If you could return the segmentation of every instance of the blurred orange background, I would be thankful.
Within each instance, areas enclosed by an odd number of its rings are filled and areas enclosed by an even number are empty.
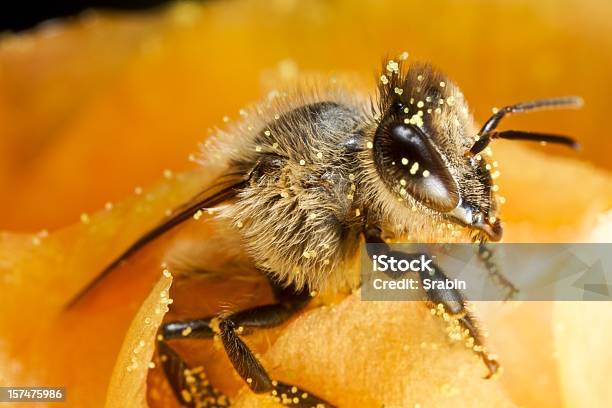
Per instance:
[[[0,229],[23,231],[51,230],[77,221],[81,213],[100,210],[106,202],[119,200],[160,178],[164,169],[179,171],[195,167],[187,159],[211,127],[223,125],[222,116],[237,117],[239,108],[260,98],[277,71],[355,73],[374,89],[374,75],[383,57],[406,49],[413,59],[427,59],[443,70],[461,86],[478,121],[484,121],[493,107],[539,97],[569,94],[583,95],[587,105],[580,111],[548,112],[518,116],[505,121],[503,127],[568,134],[580,139],[584,148],[578,157],[610,170],[609,100],[612,66],[612,27],[608,20],[612,7],[606,0],[483,1],[479,0],[422,2],[412,1],[311,1],[278,0],[183,3],[136,15],[88,13],[66,22],[52,22],[20,35],[5,34],[0,41],[0,218]],[[576,154],[548,146],[549,154]]]

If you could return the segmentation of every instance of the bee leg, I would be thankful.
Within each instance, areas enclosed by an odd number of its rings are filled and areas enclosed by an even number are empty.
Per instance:
[[[463,340],[467,346],[482,359],[489,372],[485,378],[491,378],[500,371],[500,366],[495,356],[489,353],[484,343],[484,339],[476,323],[476,318],[468,309],[469,304],[464,298],[460,291],[453,289],[437,289],[434,282],[431,289],[425,291],[433,314],[443,318],[449,325],[451,337],[458,340]],[[420,272],[421,281],[425,278],[444,283],[448,278],[437,265],[433,264],[433,272]]]
[[[230,317],[222,320],[219,326],[221,339],[228,356],[232,364],[238,373],[246,382],[252,391],[258,394],[269,394],[277,401],[287,406],[304,408],[309,407],[334,407],[331,404],[316,396],[293,385],[277,381],[272,380],[264,368],[253,353],[237,334],[237,324]]]
[[[511,300],[519,291],[517,287],[501,273],[497,264],[494,259],[494,249],[481,242],[478,249],[478,257],[495,283],[502,286],[507,292],[507,294],[504,300]]]
[[[441,317],[451,325],[451,333],[454,338],[465,340],[467,345],[480,357],[490,372],[485,378],[491,378],[499,371],[500,366],[495,357],[486,350],[483,337],[477,325],[474,315],[467,309],[468,303],[458,289],[438,289],[434,281],[446,282],[447,277],[437,265],[432,263],[433,272],[425,271],[419,273],[421,281],[426,278],[434,282],[431,286],[431,289],[425,290],[428,302],[434,314]],[[392,250],[382,237],[380,228],[373,226],[369,226],[364,230],[365,242],[379,244],[376,254],[384,253],[397,259],[412,257],[417,254],[410,254]]]
[[[297,291],[292,287],[280,288],[273,284],[273,288],[278,303],[259,306],[234,313],[229,316],[236,325],[240,334],[246,334],[253,329],[274,327],[284,323],[309,302],[311,297],[307,290]],[[217,316],[211,316],[202,318],[165,322],[161,327],[160,332],[164,340],[187,338],[212,338],[218,331],[217,327],[222,319]]]
[[[285,405],[296,407],[332,407],[332,405],[318,397],[295,386],[271,379],[265,369],[238,334],[245,334],[250,330],[277,326],[285,322],[298,311],[306,305],[311,298],[310,294],[307,290],[297,291],[293,288],[276,289],[278,303],[260,306],[233,313],[227,316],[217,316],[198,319],[169,322],[160,327],[161,343],[173,339],[208,338],[218,335],[231,362],[235,369],[253,392],[260,394],[266,393],[272,396]],[[170,371],[165,374],[176,376],[176,370]],[[174,379],[170,379],[171,385],[181,383]],[[181,389],[175,389],[175,394],[182,394]]]
[[[226,407],[231,404],[231,400],[210,384],[207,378],[203,366],[193,368],[186,363],[164,340],[157,342],[157,349],[158,359],[163,370],[177,399],[182,407],[192,408],[201,407]]]

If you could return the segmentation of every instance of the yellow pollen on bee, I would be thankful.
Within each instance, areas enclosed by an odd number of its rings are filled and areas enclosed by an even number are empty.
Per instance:
[[[431,114],[432,113],[432,109],[430,108],[428,108],[427,111],[428,114]]]
[[[453,106],[455,102],[455,98],[452,96],[451,96],[447,98],[446,102],[449,106]]]
[[[407,192],[406,191],[404,188],[401,188],[399,192],[401,196],[402,194],[402,196],[406,195]]]
[[[256,146],[255,149],[257,152],[261,152],[262,150],[261,146]]]
[[[406,185],[406,181],[405,179],[401,179],[400,181],[400,185],[404,186]]]
[[[493,167],[497,168],[499,164],[498,161],[493,161]]]
[[[323,156],[324,155],[320,152],[319,152],[316,154],[317,158],[321,159]]]
[[[420,114],[416,114],[412,116],[410,120],[410,123],[416,125],[420,127],[423,125],[423,121]],[[418,111],[421,113],[422,115],[422,111]]]
[[[275,121],[276,120],[280,119],[280,114],[275,114],[274,117]]]
[[[406,118],[404,120],[405,125],[406,124],[410,124],[410,119]]]
[[[421,76],[420,73],[417,77],[418,82],[419,81],[423,81],[424,78],[422,74]]]
[[[429,96],[428,95],[425,99],[425,101],[429,103],[430,101],[431,103],[431,97]]]
[[[402,158],[401,161],[403,165],[407,165],[409,162],[410,161],[406,158]]]
[[[277,149],[279,145],[277,144],[279,143],[274,142],[276,143],[273,143],[272,147],[273,149]]]
[[[420,163],[416,162],[411,166],[410,170],[410,174],[414,175],[418,171],[419,165],[419,164]]]
[[[495,107],[492,108],[492,113],[495,114],[499,112],[499,108]]]
[[[271,131],[269,130],[265,130],[264,133],[266,136],[270,136],[271,135]]]
[[[360,209],[356,209],[355,212],[355,214],[358,218],[361,214]]]
[[[491,165],[490,164],[486,164],[485,167],[487,170],[491,170]]]
[[[366,147],[369,149],[372,149],[373,147],[373,143],[369,141],[366,143]]]
[[[446,85],[447,84],[443,81],[442,81],[439,83],[440,87],[444,88]]]
[[[195,220],[199,220],[203,214],[203,211],[202,210],[198,210],[195,214],[194,212],[193,219]]]
[[[400,53],[398,59],[399,57],[399,60],[403,61],[407,59],[408,59],[409,55],[409,53],[405,51],[404,51]]]
[[[399,95],[402,95],[403,91],[403,89],[398,87],[395,87],[394,90],[395,93]]]
[[[430,172],[428,170],[424,170],[422,174],[424,178],[425,177],[426,178],[430,176]]]
[[[192,328],[188,326],[187,328],[186,326],[186,328],[182,330],[181,335],[185,337],[186,336],[187,336],[192,332]]]
[[[384,75],[381,75],[380,79],[381,83],[385,85],[388,84],[389,81],[386,75],[382,74]]]
[[[253,379],[251,378],[247,378],[246,381],[249,385],[250,384],[253,382]]]
[[[303,159],[299,161],[299,163],[302,167],[303,166],[306,164],[305,159],[304,161]]]
[[[417,103],[417,107],[420,108],[422,108],[424,106],[424,102],[422,101],[418,101]]]
[[[327,259],[325,259],[324,261],[323,259],[323,264],[326,265],[327,265],[331,262]]]
[[[243,227],[243,223],[240,221],[239,220],[236,224],[236,225],[238,228],[242,228]]]
[[[495,223],[497,219],[495,218],[497,217],[491,216],[493,217],[489,217],[489,221],[492,223]]]
[[[192,401],[192,397],[190,393],[186,390],[184,389],[182,390],[181,391],[181,395],[184,401],[188,403]]]
[[[223,116],[222,121],[226,123],[229,122],[229,117],[227,116]]]
[[[403,110],[403,112],[407,114],[408,112],[409,114],[409,108],[407,107],[406,106]]]
[[[440,107],[439,107],[435,109],[435,113],[440,114],[442,111]]]
[[[414,104],[414,98],[410,98],[409,102],[410,104]]]
[[[492,191],[497,192],[499,190],[499,186],[498,185],[494,185],[491,187]]]
[[[169,270],[168,269],[164,269],[162,272],[164,277],[169,278],[172,276]]]
[[[505,204],[506,202],[506,198],[502,196],[501,196],[497,199],[499,199],[500,204]]]
[[[395,73],[399,72],[399,65],[396,61],[392,60],[390,60],[387,64],[386,68],[388,72]]]

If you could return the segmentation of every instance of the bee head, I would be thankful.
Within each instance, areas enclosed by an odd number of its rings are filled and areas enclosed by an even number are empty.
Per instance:
[[[373,159],[378,174],[388,191],[407,208],[420,208],[426,213],[469,228],[491,240],[501,240],[502,230],[497,214],[491,176],[482,155],[470,157],[464,155],[474,142],[475,128],[461,94],[457,87],[439,72],[424,64],[412,64],[407,72],[402,72],[401,64],[390,62],[385,65],[381,77],[379,118],[372,143]]]
[[[438,71],[425,64],[412,64],[405,73],[401,63],[390,60],[384,66],[380,79],[378,120],[372,144],[374,161],[378,174],[389,191],[400,201],[413,208],[418,205],[427,212],[475,231],[477,237],[498,241],[502,236],[502,228],[497,212],[495,190],[486,156],[490,155],[489,143],[496,138],[555,143],[577,148],[577,142],[566,136],[512,130],[496,131],[498,124],[507,114],[550,108],[580,107],[583,101],[578,97],[563,97],[538,100],[507,106],[495,112],[478,132],[461,92],[454,84]]]

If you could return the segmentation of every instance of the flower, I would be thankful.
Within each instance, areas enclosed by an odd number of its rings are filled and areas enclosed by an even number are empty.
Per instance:
[[[445,30],[398,8],[375,4],[354,8],[351,2],[311,9],[290,2],[269,10],[249,1],[198,6],[181,4],[145,18],[89,14],[72,23],[42,27],[32,32],[3,38],[0,42],[0,157],[3,200],[0,204],[4,227],[13,231],[0,234],[0,384],[66,386],[68,406],[162,406],[173,398],[157,367],[149,369],[162,292],[168,290],[171,281],[160,272],[163,250],[179,236],[197,237],[204,225],[189,226],[160,240],[129,260],[72,310],[64,306],[117,253],[213,177],[208,168],[203,172],[184,159],[205,136],[205,129],[260,96],[259,81],[273,82],[268,70],[277,61],[286,61],[287,44],[300,33],[305,45],[299,61],[309,67],[368,71],[388,49],[406,47],[405,41],[434,29],[440,42],[415,44],[420,54],[437,56],[437,63],[465,82],[467,99],[480,109],[496,101],[482,85],[506,78],[498,100],[525,97],[525,88],[566,93],[569,79],[588,71],[579,81],[589,108],[579,120],[536,118],[579,137],[590,150],[582,157],[604,165],[611,141],[604,139],[608,101],[597,78],[611,66],[604,53],[590,54],[589,65],[568,64],[566,58],[589,49],[591,30],[609,30],[606,25],[590,25],[581,37],[589,42],[567,41],[560,35],[540,40],[534,36],[525,47],[504,47],[503,56],[535,69],[535,75],[515,75],[516,65],[466,67],[456,63],[457,51],[491,57],[492,45],[516,39],[516,30],[502,31],[503,24],[515,27],[514,13],[503,13],[493,37],[470,43],[478,19],[486,29],[492,8],[461,5],[460,11],[471,18],[462,20],[457,12],[442,13],[438,22],[458,28]],[[606,380],[612,354],[604,341],[610,337],[612,310],[604,303],[477,304],[490,336],[489,342],[507,371],[500,380],[482,381],[484,368],[464,347],[447,341],[443,327],[420,303],[362,302],[356,293],[327,307],[310,310],[281,329],[247,340],[258,350],[273,376],[314,390],[343,406],[408,406],[457,405],[604,406],[612,401]],[[502,142],[494,148],[502,172],[499,191],[508,199],[503,211],[507,241],[525,242],[610,241],[612,224],[610,174],[590,164]],[[224,354],[200,343],[181,345],[179,352],[206,364],[219,387],[234,395],[238,406],[266,405],[270,401],[252,395],[232,373]],[[218,282],[214,292],[198,283],[193,291],[176,283],[169,294],[184,311],[210,313],[212,295],[222,298],[231,291]],[[521,22],[524,35],[540,31],[537,17]],[[354,16],[361,16],[374,39],[364,42]],[[542,42],[572,48],[562,53],[542,52]],[[423,5],[422,14],[439,14],[440,6]],[[461,48],[443,46],[448,39],[463,43]],[[576,10],[568,7],[555,10],[572,17]],[[515,53],[537,55],[533,64]],[[247,54],[239,63],[225,63]],[[325,42],[333,52],[322,52]],[[20,233],[45,228],[50,231]]]

